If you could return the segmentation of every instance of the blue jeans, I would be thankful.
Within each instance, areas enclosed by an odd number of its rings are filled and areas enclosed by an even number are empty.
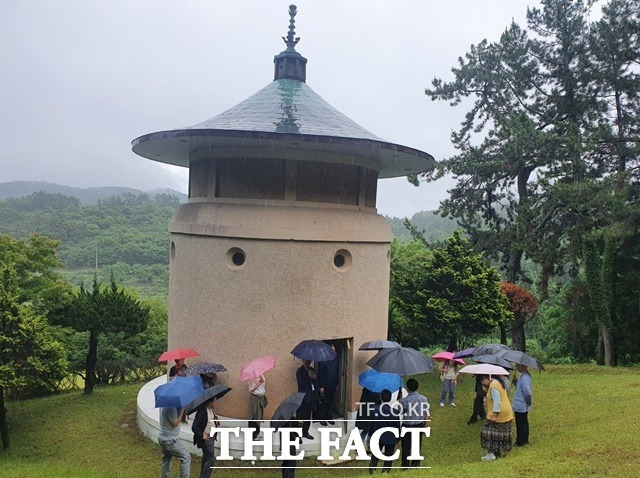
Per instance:
[[[443,383],[442,392],[440,398],[440,403],[446,403],[446,398],[447,392],[449,395],[449,404],[454,404],[454,385],[452,379],[445,379]]]
[[[161,478],[169,478],[171,473],[171,463],[172,457],[178,458],[180,462],[180,478],[189,478],[190,472],[191,456],[182,443],[175,437],[170,438],[159,435],[158,440],[163,452],[161,474]]]
[[[215,444],[213,437],[205,442],[202,448],[203,455],[201,463],[201,471],[200,478],[210,478],[212,474],[212,468],[215,464],[214,444]]]

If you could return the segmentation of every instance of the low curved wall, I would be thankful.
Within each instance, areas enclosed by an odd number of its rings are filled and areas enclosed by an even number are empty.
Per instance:
[[[164,375],[145,384],[140,390],[137,397],[137,422],[142,433],[152,440],[157,443],[160,432],[159,409],[155,407],[154,389],[166,382],[166,376]],[[192,415],[187,423],[181,423],[180,428],[179,439],[191,454],[201,455],[201,451],[193,443],[193,435],[191,428],[194,416]],[[301,448],[307,456],[314,456],[320,454],[320,442],[317,427],[318,425],[314,423],[311,428],[311,434],[315,436],[315,440],[303,440]],[[230,436],[230,454],[235,458],[240,458],[244,453],[244,443],[242,438]],[[247,427],[247,420],[233,419],[225,417],[220,417],[222,427]],[[273,454],[279,454],[280,444],[276,433],[273,445]],[[354,413],[349,422],[348,429],[353,428],[355,416]],[[336,419],[337,428],[343,424],[342,420]],[[343,436],[340,444],[345,444],[347,436]],[[259,448],[256,448],[255,456],[260,456]],[[262,427],[268,427],[268,421],[264,421]],[[220,451],[216,441],[216,454]]]

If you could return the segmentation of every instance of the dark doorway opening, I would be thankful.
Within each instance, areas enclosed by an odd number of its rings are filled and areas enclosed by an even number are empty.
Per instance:
[[[351,385],[349,378],[351,374],[352,361],[351,356],[353,342],[353,338],[337,339],[325,340],[326,343],[334,346],[337,354],[336,360],[338,371],[338,382],[331,411],[334,418],[348,418],[348,411]]]

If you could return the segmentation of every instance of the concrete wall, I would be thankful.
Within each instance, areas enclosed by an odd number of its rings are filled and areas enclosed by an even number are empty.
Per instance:
[[[276,356],[277,368],[267,373],[267,395],[271,403],[264,412],[269,419],[278,403],[296,389],[295,372],[300,363],[289,353],[300,340],[352,338],[354,346],[350,352],[351,367],[347,386],[349,409],[353,410],[360,393],[356,378],[365,368],[365,363],[374,353],[356,350],[364,341],[387,337],[390,231],[383,218],[373,213],[336,208],[331,210],[270,205],[219,204],[207,202],[183,205],[176,213],[171,225],[169,347],[195,347],[202,356],[187,363],[211,361],[221,363],[229,369],[228,375],[220,374],[219,381],[235,388],[219,405],[219,414],[234,417],[245,417],[248,400],[247,384],[238,380],[241,366],[256,357],[268,354]],[[351,259],[344,268],[334,266],[335,253],[346,250]],[[245,254],[245,263],[239,267],[230,262],[231,252],[239,250]]]

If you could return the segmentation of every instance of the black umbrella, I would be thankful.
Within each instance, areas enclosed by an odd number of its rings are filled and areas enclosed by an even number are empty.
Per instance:
[[[496,365],[512,371],[514,367],[506,360],[496,355],[490,354],[492,355],[484,355],[474,356],[473,358],[476,362]]]
[[[473,351],[473,356],[486,355],[496,355],[498,351],[505,350],[509,350],[508,346],[501,344],[486,344],[476,347]]]
[[[380,340],[375,340],[363,343],[359,350],[380,350],[384,349],[397,348],[401,347],[399,343],[393,341],[378,339]]]
[[[543,365],[536,359],[530,356],[525,353],[520,351],[508,350],[498,351],[497,355],[501,358],[511,362],[529,367],[538,370],[544,370]]]
[[[322,341],[316,340],[304,340],[297,345],[291,352],[294,356],[303,360],[307,360],[317,362],[330,361],[334,359],[337,355],[331,346]]]
[[[271,424],[275,429],[283,425],[286,421],[290,420],[294,412],[296,412],[302,403],[306,393],[296,392],[291,395],[281,402],[277,408],[271,420]]]
[[[204,393],[186,405],[187,415],[193,412],[201,405],[209,400],[213,398],[219,398],[223,396],[232,389],[224,385],[216,385],[207,389],[206,389]]]
[[[400,348],[385,349],[381,350],[372,358],[366,363],[378,372],[395,373],[401,375],[410,375],[430,372],[434,367],[434,363],[423,354],[415,349],[407,347],[398,347]]]

